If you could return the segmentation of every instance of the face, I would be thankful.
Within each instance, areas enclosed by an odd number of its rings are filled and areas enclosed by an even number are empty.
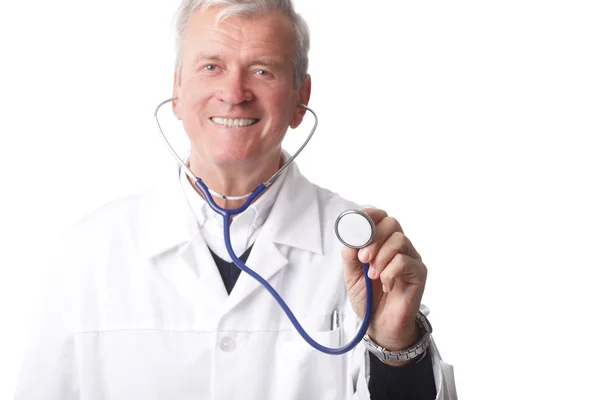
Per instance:
[[[180,85],[175,75],[174,94],[178,98],[173,105],[173,112],[182,122],[192,145],[191,163],[208,163],[221,165],[257,162],[266,158],[279,157],[280,145],[288,127],[295,128],[301,123],[305,110],[297,104],[307,104],[310,94],[310,79],[295,89],[292,59],[295,40],[293,25],[287,17],[276,12],[256,17],[230,17],[218,23],[215,18],[220,8],[210,8],[202,12],[198,11],[192,15],[182,40],[182,67]]]

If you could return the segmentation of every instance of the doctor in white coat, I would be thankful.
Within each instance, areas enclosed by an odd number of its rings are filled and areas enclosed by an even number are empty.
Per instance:
[[[334,399],[431,398],[456,399],[452,367],[443,362],[432,339],[424,354],[396,363],[375,357],[369,341],[385,349],[386,354],[401,354],[421,339],[425,328],[417,317],[425,287],[427,272],[419,254],[396,221],[382,210],[366,209],[376,225],[375,241],[361,251],[343,247],[332,232],[338,214],[357,205],[307,181],[293,163],[251,207],[231,221],[232,243],[236,254],[247,253],[247,265],[265,278],[281,294],[310,335],[324,346],[339,347],[353,338],[365,310],[365,288],[361,262],[370,262],[369,276],[373,279],[373,310],[367,339],[350,352],[336,357],[317,352],[303,341],[269,293],[244,272],[233,281],[216,267],[232,261],[224,248],[222,218],[214,213],[182,171],[174,168],[171,178],[144,192],[115,201],[77,221],[61,238],[49,270],[50,279],[22,369],[16,393],[16,399],[72,400],[77,399],[151,400],[166,399]],[[178,57],[173,90],[173,113],[181,120],[191,143],[188,165],[213,191],[232,196],[245,195],[273,174],[288,156],[280,145],[288,128],[295,128],[302,122],[310,96],[311,80],[307,73],[308,29],[289,1],[184,1],[178,11]],[[222,208],[241,206],[242,201],[215,199]]]

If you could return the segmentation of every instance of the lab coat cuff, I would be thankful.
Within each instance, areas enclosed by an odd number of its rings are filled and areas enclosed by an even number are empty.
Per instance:
[[[457,400],[457,396],[454,377],[453,366],[444,362],[441,357],[436,345],[432,338],[429,348],[429,352],[431,355],[434,377],[436,385],[436,394],[437,392],[436,400]]]
[[[436,345],[432,338],[428,351],[431,358],[436,389],[436,400],[457,400],[456,387],[455,388],[454,374],[452,365],[446,363],[442,360]],[[354,399],[359,400],[367,400],[371,399],[370,393],[368,387],[370,379],[371,366],[368,350],[364,349],[362,352],[362,360],[359,372]]]
[[[361,362],[357,381],[355,394],[352,399],[359,400],[371,400],[370,392],[368,388],[369,381],[370,377],[370,367],[369,354],[368,350],[364,349],[361,352],[362,362]]]

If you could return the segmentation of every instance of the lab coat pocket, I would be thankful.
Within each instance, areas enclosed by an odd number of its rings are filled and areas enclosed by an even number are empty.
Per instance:
[[[342,318],[340,313],[336,310],[332,312],[300,321],[300,323],[308,335],[320,344],[329,347],[338,347],[341,336],[341,322]],[[301,336],[295,329],[291,329],[295,337],[290,338],[293,340],[297,339],[309,346]]]
[[[342,332],[341,325],[341,315],[336,311],[307,319],[305,318],[299,322],[309,336],[320,345],[331,348],[336,348],[340,346]],[[293,327],[287,344],[289,351],[307,352],[308,350],[321,353],[312,347]]]
[[[337,399],[341,398],[340,394],[344,393],[346,374],[346,357],[326,354],[313,348],[294,330],[287,330],[280,333],[277,345],[278,371],[278,398],[297,399],[317,398],[322,399]],[[331,315],[314,318],[309,321],[304,321],[303,325],[308,335],[320,345],[331,348],[337,348],[341,346],[342,329],[340,325],[332,324]]]

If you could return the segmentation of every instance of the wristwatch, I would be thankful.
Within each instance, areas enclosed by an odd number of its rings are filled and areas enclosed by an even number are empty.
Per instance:
[[[369,336],[366,335],[362,338],[367,349],[383,362],[389,361],[394,362],[402,362],[410,360],[420,356],[426,351],[429,346],[432,331],[432,327],[426,316],[419,311],[416,317],[417,324],[419,328],[421,336],[419,340],[412,346],[406,349],[399,351],[390,351],[373,342]]]

